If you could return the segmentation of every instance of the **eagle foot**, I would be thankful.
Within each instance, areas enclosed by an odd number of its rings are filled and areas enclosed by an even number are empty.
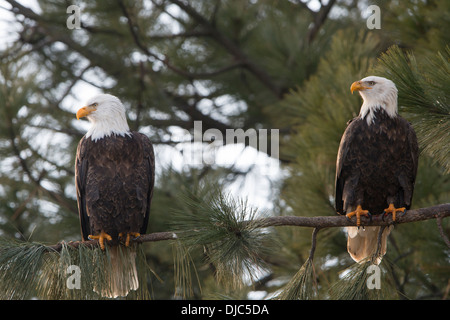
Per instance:
[[[390,203],[388,208],[385,209],[383,213],[384,213],[382,218],[383,222],[386,215],[387,216],[390,212],[392,215],[392,219],[395,223],[396,219],[396,216],[397,212],[402,212],[402,215],[406,214],[406,208],[404,207],[399,208],[395,208],[394,204]]]
[[[126,233],[125,242],[125,246],[128,247],[130,243],[131,237],[132,235],[134,238],[134,239],[138,238],[140,235],[140,233],[134,232],[125,233],[121,232],[123,233],[119,233],[119,237],[123,239]]]
[[[112,237],[108,234],[103,231],[100,231],[102,232],[98,235],[89,235],[88,238],[92,240],[98,240],[99,244],[100,244],[100,248],[103,250],[105,250],[105,245],[104,243],[105,239],[111,241],[112,239]]]
[[[356,215],[357,221],[357,226],[360,227],[361,222],[360,217],[362,216],[366,216],[370,218],[371,220],[371,216],[368,210],[363,210],[361,206],[362,205],[358,205],[356,209],[356,210],[346,214],[346,216],[349,220],[350,218]]]

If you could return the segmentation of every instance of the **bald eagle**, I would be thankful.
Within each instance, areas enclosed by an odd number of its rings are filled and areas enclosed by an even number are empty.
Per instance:
[[[335,187],[335,203],[336,211],[340,214],[344,214],[349,218],[356,215],[357,227],[347,227],[347,249],[350,255],[356,262],[361,263],[376,253],[380,226],[360,228],[360,216],[384,215],[391,214],[394,221],[398,212],[404,213],[410,208],[412,199],[418,163],[418,145],[416,135],[411,125],[405,119],[398,115],[397,100],[397,88],[393,82],[385,78],[374,76],[370,76],[351,84],[351,92],[358,91],[363,100],[359,116],[349,121],[340,143],[337,157]],[[392,228],[388,227],[383,231],[380,250],[375,262],[379,264],[386,251],[386,239]]]
[[[139,287],[135,263],[136,253],[131,240],[146,232],[147,227],[154,184],[154,175],[155,169],[153,148],[149,139],[142,133],[130,131],[128,126],[124,106],[117,97],[107,94],[100,94],[88,101],[86,106],[78,110],[76,115],[78,119],[85,117],[91,122],[91,126],[87,133],[79,142],[76,155],[75,174],[78,208],[83,240],[98,239],[101,249],[105,250],[106,240],[110,241],[111,245],[109,249],[112,273],[109,288],[102,290],[101,295],[109,297],[126,296],[130,290],[135,290]],[[121,258],[125,258],[119,251],[120,242],[130,248],[131,254],[125,257],[130,267],[124,268]]]

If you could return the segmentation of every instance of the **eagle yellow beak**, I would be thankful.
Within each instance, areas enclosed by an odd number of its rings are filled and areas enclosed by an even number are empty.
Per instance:
[[[357,82],[353,82],[350,89],[351,89],[351,91],[352,95],[354,91],[360,91],[368,89],[372,89],[371,87],[365,86],[363,85],[361,81],[355,81]]]
[[[95,111],[96,111],[96,108],[92,106],[86,106],[79,109],[76,114],[77,120],[90,114]]]

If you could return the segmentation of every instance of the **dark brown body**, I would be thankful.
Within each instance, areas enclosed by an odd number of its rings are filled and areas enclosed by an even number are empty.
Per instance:
[[[340,144],[337,160],[336,175],[336,194],[335,201],[336,211],[342,215],[355,209],[357,205],[361,205],[364,210],[368,210],[372,214],[381,214],[390,203],[394,204],[396,208],[403,207],[410,209],[418,163],[418,148],[416,136],[412,127],[406,120],[399,116],[391,119],[383,110],[375,112],[374,122],[368,125],[365,119],[357,117],[350,121],[345,131]]]
[[[146,136],[137,132],[132,132],[130,136],[121,136],[113,135],[100,139],[95,142],[88,138],[84,137],[80,140],[77,151],[75,171],[78,206],[83,240],[87,240],[89,235],[98,235],[102,230],[110,235],[116,243],[120,232],[136,232],[142,234],[146,232],[154,183],[154,154],[152,145]]]

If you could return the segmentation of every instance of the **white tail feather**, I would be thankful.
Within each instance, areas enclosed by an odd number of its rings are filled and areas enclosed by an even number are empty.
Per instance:
[[[111,267],[110,271],[107,276],[107,286],[101,290],[94,289],[95,292],[99,293],[103,297],[114,298],[127,296],[130,290],[137,290],[139,286],[136,264],[136,252],[135,248],[121,248],[118,246],[113,246],[108,248],[110,257]]]
[[[363,228],[353,227],[346,227],[347,235],[348,233],[347,249],[352,259],[361,264],[365,259],[375,255],[378,245],[378,236],[381,227],[377,226],[378,227],[367,227]],[[382,235],[380,249],[376,260],[376,264],[380,263],[387,250],[387,237],[394,226],[390,226],[385,228]]]

